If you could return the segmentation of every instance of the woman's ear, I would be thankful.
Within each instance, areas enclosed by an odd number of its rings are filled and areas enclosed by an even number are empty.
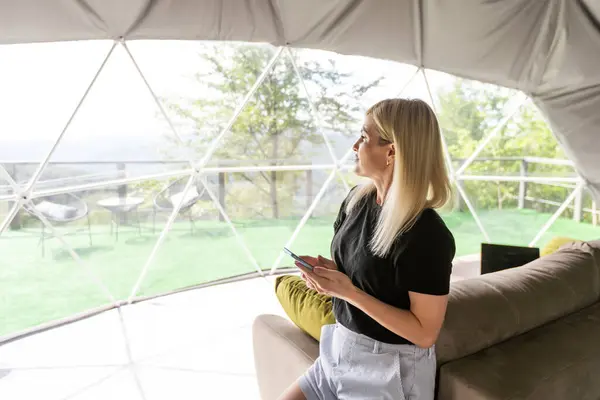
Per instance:
[[[390,166],[389,165],[394,163],[395,151],[395,147],[393,143],[389,146],[386,157],[387,161],[386,162],[386,166]]]
[[[395,144],[393,143],[391,143],[389,147],[388,153],[387,156],[390,157],[394,157],[396,153],[395,148]]]

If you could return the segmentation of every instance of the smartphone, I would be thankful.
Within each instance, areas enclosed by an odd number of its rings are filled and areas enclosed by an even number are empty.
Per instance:
[[[309,270],[312,272],[313,270],[313,266],[308,263],[295,254],[290,250],[288,248],[284,247],[283,249],[285,253],[286,253],[296,260]]]

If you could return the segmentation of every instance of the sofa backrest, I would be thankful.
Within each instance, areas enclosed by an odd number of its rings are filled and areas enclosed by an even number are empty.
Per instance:
[[[598,264],[599,269],[600,267],[600,239],[592,241],[588,241],[587,244],[596,252],[596,256]]]
[[[588,306],[600,300],[600,251],[585,242],[567,244],[556,252],[538,259],[523,266],[452,283],[445,322],[436,345],[438,363],[440,364],[469,355]]]

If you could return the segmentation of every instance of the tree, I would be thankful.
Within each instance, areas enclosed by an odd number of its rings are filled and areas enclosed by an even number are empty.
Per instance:
[[[503,117],[503,111],[511,97],[512,93],[509,89],[462,79],[456,79],[450,88],[442,90],[438,93],[440,108],[438,115],[451,155],[457,167],[471,155],[485,135],[491,131]],[[534,156],[552,158],[564,158],[564,154],[549,128],[533,104],[528,103],[500,130],[492,141],[488,143],[479,156],[492,158],[509,157],[519,158],[527,156]],[[506,205],[515,205],[519,187],[517,183],[497,182],[493,188],[489,182],[467,181],[463,183],[478,208],[501,208]],[[512,161],[484,161],[474,162],[468,169],[468,174],[485,175],[519,175],[521,167],[521,160]],[[528,195],[549,200],[559,201],[565,197],[565,189],[544,185],[536,185],[528,184]],[[571,172],[573,168],[539,164],[530,164],[528,174],[563,174]]]
[[[283,53],[219,145],[212,158],[221,165],[230,162],[240,165],[264,165],[275,166],[298,162],[306,165],[307,160],[298,158],[298,154],[311,158],[310,148],[324,147],[322,129],[337,132],[347,136],[356,132],[354,128],[360,108],[356,99],[378,83],[378,78],[363,85],[353,85],[353,78],[351,74],[339,72],[333,60],[297,60],[299,72],[309,89],[324,126],[317,126],[313,119],[309,102],[290,58]],[[204,89],[202,95],[185,104],[171,102],[170,107],[175,110],[178,116],[194,125],[194,134],[188,143],[196,158],[201,158],[209,145],[233,114],[233,110],[238,106],[267,66],[274,53],[273,47],[248,44],[220,44],[215,46],[207,45],[199,56],[206,68],[196,74],[195,79]],[[234,176],[243,179],[264,195],[268,196],[273,218],[280,218],[282,204],[292,208],[293,195],[298,189],[297,178],[298,172],[281,172],[271,171],[252,174],[240,172]]]
[[[503,110],[510,97],[510,93],[508,90],[463,79],[455,79],[450,89],[442,89],[438,94],[440,109],[438,115],[451,156],[456,160],[466,158],[472,154],[477,145],[489,130],[493,128],[503,117]],[[508,128],[504,126],[503,133]]]

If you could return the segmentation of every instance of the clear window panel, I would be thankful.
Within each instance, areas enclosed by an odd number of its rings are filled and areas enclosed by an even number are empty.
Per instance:
[[[224,180],[218,174],[205,177],[206,181],[199,177],[192,179],[189,189],[185,193],[190,177],[183,177],[158,190],[152,190],[155,197],[157,192],[164,192],[161,196],[171,201],[164,201],[163,212],[155,216],[163,228],[156,232],[157,237],[164,235],[162,244],[157,249],[152,260],[147,257],[144,274],[137,277],[137,291],[131,293],[137,296],[156,295],[193,285],[205,283],[222,278],[226,278],[252,270],[252,265],[242,248],[236,241],[236,237],[215,203],[215,199],[227,207]],[[181,201],[182,206],[176,216],[170,229],[166,229],[168,220],[174,211],[173,200]],[[148,255],[157,243],[153,243],[153,248],[147,250]]]
[[[320,124],[319,128],[333,146],[336,159],[341,159],[359,135],[360,128],[363,123],[365,112],[374,104],[383,99],[396,97],[415,75],[417,68],[406,64],[357,56],[342,55],[332,52],[317,50],[298,49],[291,51],[309,96],[319,115]]]
[[[173,193],[165,191],[177,178],[165,179],[151,179],[129,183],[44,195],[34,194],[31,204],[21,209],[18,216],[0,238],[0,246],[4,256],[0,262],[0,273],[2,285],[2,295],[0,302],[0,335],[12,333],[110,304],[111,298],[117,301],[127,299],[165,224],[165,214],[170,215],[173,201],[181,199],[173,189]],[[185,241],[180,241],[176,249],[171,249],[171,258],[163,262],[167,265],[180,265],[179,248],[185,248]],[[187,232],[189,224],[183,217],[174,224],[174,231]],[[43,223],[40,214],[47,220],[50,226]]]
[[[244,104],[244,100],[272,59],[277,53],[277,49],[271,45],[233,42],[168,41],[137,41],[128,43],[128,47],[183,142],[183,147],[172,135],[164,143],[163,151],[168,159],[191,159],[197,162],[204,158],[208,149],[234,116],[236,109]],[[264,156],[260,151],[266,151],[274,137],[278,136],[282,142],[287,139],[288,129],[296,129],[295,123],[310,123],[308,112],[303,113],[303,120],[296,118],[299,113],[290,110],[307,109],[305,98],[295,97],[293,107],[286,111],[284,102],[293,94],[299,94],[298,82],[290,65],[281,59],[273,68],[255,94],[244,107],[235,124],[220,142],[208,163],[209,166],[227,166],[246,165],[245,159],[256,161]],[[278,149],[282,157],[287,154]]]
[[[65,241],[84,260],[93,252],[92,236],[86,216],[63,227],[51,222],[53,229],[45,225],[32,214],[21,209],[6,231],[0,236],[0,250],[3,256],[0,262],[0,280],[2,284],[0,300],[0,336],[11,334],[45,323],[70,316],[89,309],[110,304],[110,297],[95,281],[88,273],[93,267],[89,264],[85,266],[78,264],[54,234],[53,228],[63,236]],[[72,203],[59,204],[57,199],[57,208],[75,210]]]
[[[571,161],[567,158],[544,118],[531,100],[527,100],[487,144],[481,151],[476,159],[465,169],[464,174],[471,175],[515,176],[553,178],[577,178],[577,174]]]
[[[232,186],[232,191],[246,192],[246,196],[240,196],[235,194],[231,197],[235,210],[232,214],[232,219],[255,257],[261,269],[270,270],[282,256],[282,250],[297,230],[302,220],[320,192],[329,176],[330,170],[304,170],[300,171],[254,173],[247,176],[245,186],[249,189],[243,189],[239,176]],[[291,247],[301,253],[304,249]],[[286,255],[282,262],[290,262]],[[276,178],[278,185],[272,185]]]
[[[313,184],[313,192],[315,195],[322,190],[323,181],[333,175],[326,187],[322,192],[322,196],[307,219],[305,224],[299,232],[290,248],[297,254],[302,255],[306,255],[315,257],[319,255],[323,256],[327,258],[331,258],[331,254],[330,249],[333,236],[333,224],[338,214],[342,202],[348,193],[348,185],[349,181],[343,173],[335,172],[327,170],[321,171],[313,171],[321,175],[318,184]],[[281,265],[287,267],[294,265],[294,261],[290,258],[286,256]]]
[[[519,208],[517,196],[519,184],[512,182],[490,181],[463,181],[463,186],[473,205],[477,214],[490,238],[490,242],[501,244],[527,246],[550,217],[524,208]]]
[[[441,127],[451,157],[454,170],[460,172],[459,179],[490,241],[494,243],[528,246],[566,198],[578,177],[571,163],[565,156],[550,128],[532,101],[526,98],[518,91],[480,82],[453,77],[447,74],[427,70],[426,75],[433,94]],[[551,229],[543,239],[554,231]]]
[[[150,295],[227,278],[263,271],[267,273],[275,264],[282,250],[297,228],[327,178],[327,172],[322,170],[298,170],[294,171],[243,171],[208,174],[206,178],[212,197],[198,205],[199,216],[193,232],[167,233],[168,241],[159,249],[153,262],[149,265],[148,272],[141,285],[138,295]],[[180,262],[170,262],[175,251]],[[184,247],[182,243],[190,244]]]
[[[479,254],[482,243],[487,241],[478,224],[474,214],[463,197],[461,195],[456,184],[452,184],[452,197],[448,203],[438,211],[448,228],[452,233],[454,237],[456,245],[456,258]],[[472,194],[464,184],[461,185],[468,199],[472,199]]]
[[[184,154],[177,154],[177,147],[184,147],[178,143],[166,117],[161,112],[159,107],[124,47],[119,44],[115,48],[55,150],[35,189],[39,191],[62,189],[128,178],[139,178],[191,168]]]
[[[69,120],[112,46],[112,41],[84,41],[82,42],[68,42],[4,45],[0,46],[0,108],[4,111],[0,123],[0,161],[14,181],[20,184],[27,183],[51,148]],[[71,157],[89,157],[77,148],[72,148]],[[49,169],[46,176],[53,173]],[[0,185],[5,186],[3,181]]]
[[[0,224],[8,224],[4,232],[0,232],[0,236],[6,232],[13,230],[18,231],[22,225],[20,215],[18,212],[15,216],[11,218],[11,214],[15,206],[15,201],[9,200],[0,200]]]
[[[518,91],[490,84],[459,78],[442,72],[427,70],[425,72],[440,124],[452,159],[456,161],[463,161],[471,155],[492,130],[499,126],[504,117],[514,104],[518,103]]]
[[[350,190],[354,186],[366,184],[373,182],[368,178],[360,176],[355,173],[356,162],[354,160],[354,154],[346,163],[341,166],[339,173],[342,178],[342,183],[345,182]]]
[[[600,235],[600,228],[598,228],[597,209],[594,213],[594,205],[590,193],[585,189],[580,196],[576,195],[572,202],[567,207],[559,217],[539,239],[535,246],[543,246],[555,237],[567,237],[580,240],[596,240]],[[545,224],[574,190],[575,185],[554,185],[528,184],[526,203],[529,210],[544,219]],[[596,214],[596,220],[593,219]]]
[[[424,101],[431,107],[436,111],[436,106],[430,93],[430,89],[428,88],[426,78],[425,80],[425,75],[422,70],[409,81],[400,94],[400,97],[408,99],[419,99]],[[438,89],[435,86],[432,90]]]
[[[8,201],[9,199],[13,199],[15,195],[21,190],[21,187],[25,185],[25,182],[22,184],[15,182],[13,176],[17,176],[16,171],[18,167],[17,163],[11,162],[7,159],[5,163],[0,163],[0,168],[4,169],[4,171],[0,170],[0,201]],[[17,189],[17,193],[15,191],[15,185]]]
[[[489,233],[491,241],[515,245],[528,246],[546,223],[565,200],[574,188],[578,176],[572,164],[565,156],[559,144],[534,104],[527,100],[487,144],[464,172],[466,185],[472,188],[473,196],[483,222]],[[561,234],[552,228],[535,245],[541,247],[550,235]],[[566,209],[559,219],[567,218],[570,212]],[[468,176],[477,177],[470,181]]]
[[[592,226],[597,227],[598,225],[600,213],[600,209],[598,206],[599,204],[594,197],[592,193],[589,189],[585,189],[583,193],[582,200],[582,208],[580,221],[586,223],[592,224]]]
[[[229,131],[222,137],[210,162],[210,166],[234,166],[238,167],[324,164],[333,166],[334,160],[325,144],[322,131],[318,127],[303,85],[288,55],[285,51],[276,61],[262,83],[244,106]],[[265,69],[271,56],[269,47],[257,53],[255,46],[248,46],[240,51],[242,57],[234,59],[232,66],[227,69],[223,90],[237,90],[242,96],[251,90],[253,81],[244,77],[244,85],[237,83],[237,74],[247,74],[251,71]]]

